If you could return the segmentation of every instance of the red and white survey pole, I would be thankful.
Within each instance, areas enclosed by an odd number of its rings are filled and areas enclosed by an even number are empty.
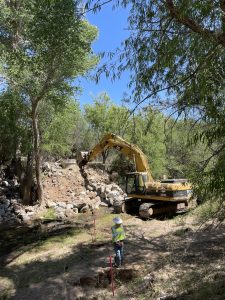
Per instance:
[[[110,270],[111,284],[113,297],[115,295],[114,290],[115,292],[115,288],[113,274],[112,260],[112,256],[109,257],[110,265]]]

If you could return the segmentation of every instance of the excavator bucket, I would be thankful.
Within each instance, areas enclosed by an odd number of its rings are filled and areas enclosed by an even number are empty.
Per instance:
[[[88,153],[87,151],[81,151],[77,152],[76,156],[76,160],[79,167],[81,168],[87,163],[87,159]]]

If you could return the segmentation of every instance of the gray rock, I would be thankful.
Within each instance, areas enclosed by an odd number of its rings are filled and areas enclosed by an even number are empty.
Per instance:
[[[101,194],[105,193],[105,188],[106,190],[105,185],[102,185],[100,188],[100,192]]]
[[[7,209],[11,204],[10,200],[5,198],[5,199],[2,200],[2,203],[5,209]]]
[[[56,204],[58,205],[56,206],[61,208],[66,209],[67,205],[65,202],[59,202]]]
[[[6,211],[4,217],[5,218],[9,217],[10,215],[11,217],[11,213],[8,211]]]
[[[9,182],[7,181],[2,181],[2,186],[8,187],[9,186]]]
[[[26,214],[21,214],[20,217],[24,223],[29,223],[31,220],[30,216]]]
[[[98,205],[101,207],[108,207],[108,204],[104,202],[102,202]]]
[[[89,211],[89,207],[86,203],[80,210],[80,213],[85,213]]]
[[[106,195],[110,193],[111,191],[111,187],[107,186],[106,185],[105,192]]]
[[[80,196],[86,196],[86,191],[82,191],[81,193],[80,191]]]
[[[73,210],[69,209],[66,209],[65,212],[65,216],[69,218],[73,218],[76,214]]]
[[[0,218],[0,224],[3,220],[3,217],[1,215]]]
[[[66,217],[64,213],[61,211],[59,212],[57,212],[57,218],[60,219],[64,219]]]
[[[117,191],[111,191],[108,195],[107,193],[106,202],[107,202],[111,205],[113,205],[114,201],[118,199],[120,196],[119,192]]]
[[[109,201],[113,201],[117,199],[120,195],[118,192],[119,191],[111,191],[111,192],[107,194],[107,198]]]
[[[89,190],[88,195],[90,199],[94,199],[97,195],[98,194],[94,191],[90,191]]]
[[[0,215],[1,217],[5,215],[6,212],[5,211],[2,207],[0,210]]]
[[[22,205],[21,207],[18,203],[14,203],[16,204],[13,204],[13,207],[15,214],[21,214],[19,213],[24,212],[23,207],[22,209]]]
[[[111,190],[114,191],[121,191],[120,187],[114,184],[113,183]]]
[[[18,186],[19,185],[17,179],[13,179],[11,180],[10,181],[10,185],[14,186]]]
[[[51,171],[51,167],[49,163],[48,162],[44,162],[42,167],[43,171],[51,172],[49,171]]]
[[[29,217],[31,217],[35,215],[35,212],[28,212],[25,214]]]
[[[73,204],[68,204],[67,203],[66,208],[68,211],[69,209],[72,210],[74,206]]]
[[[105,199],[106,198],[106,194],[104,193],[102,193],[99,195],[101,199]]]
[[[87,190],[92,191],[93,191],[93,187],[90,185],[88,185],[87,188]]]
[[[101,199],[98,195],[94,200],[93,198],[93,203],[91,205],[92,209],[99,209],[99,207],[101,203]]]
[[[74,207],[73,210],[75,214],[78,214],[79,210],[78,212],[78,208]]]
[[[26,206],[25,208],[25,212],[30,212],[34,213],[35,209],[33,206]]]
[[[75,208],[79,209],[79,208],[81,204],[77,203],[73,203],[73,210]]]
[[[48,208],[52,208],[56,207],[57,204],[53,201],[49,200],[46,202],[46,207]],[[46,198],[49,198],[49,196],[46,196]]]
[[[15,205],[19,202],[15,199],[12,199],[11,202],[12,205]]]

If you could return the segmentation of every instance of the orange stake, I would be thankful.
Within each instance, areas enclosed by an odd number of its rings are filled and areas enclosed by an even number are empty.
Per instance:
[[[108,257],[110,258],[110,269],[111,283],[112,291],[114,297],[114,292],[115,288],[113,275],[112,262],[112,256]]]

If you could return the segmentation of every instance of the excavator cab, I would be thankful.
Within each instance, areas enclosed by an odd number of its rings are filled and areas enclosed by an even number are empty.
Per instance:
[[[131,173],[127,173],[126,178],[126,192],[128,195],[131,194],[145,194],[146,189],[148,180],[148,176],[146,172],[133,172]]]

